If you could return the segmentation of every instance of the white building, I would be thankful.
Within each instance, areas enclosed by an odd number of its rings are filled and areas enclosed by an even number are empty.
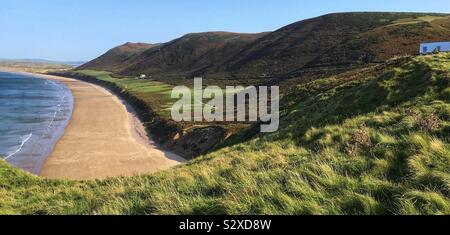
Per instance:
[[[450,52],[450,42],[434,42],[430,43],[422,43],[420,46],[420,54],[426,54],[442,52]]]

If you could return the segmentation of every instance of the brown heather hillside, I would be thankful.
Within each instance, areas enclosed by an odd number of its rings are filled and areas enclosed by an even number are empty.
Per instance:
[[[446,14],[416,13],[337,13],[323,16],[294,23],[271,33],[255,34],[242,34],[222,32],[214,32],[190,34],[156,47],[151,47],[140,53],[115,53],[116,49],[80,68],[98,70],[104,70],[117,73],[121,75],[136,75],[144,73],[157,79],[166,80],[170,77],[177,79],[201,76],[208,78],[233,78],[243,82],[252,83],[250,79],[260,79],[297,78],[305,75],[305,71],[318,70],[325,71],[332,70],[336,68],[347,69],[351,66],[378,63],[397,56],[418,54],[420,42],[450,40],[450,15]]]
[[[179,75],[190,76],[201,75],[203,71],[213,68],[222,64],[227,60],[239,53],[252,42],[266,34],[244,34],[225,32],[208,32],[204,33],[195,33],[186,35],[180,38],[167,43],[155,49],[148,50],[128,62],[132,65],[120,72],[123,75],[137,75],[141,73],[145,73],[151,75]]]
[[[359,35],[353,37],[352,39],[325,53],[316,60],[312,61],[308,66],[318,66],[339,64],[366,63],[375,62],[380,63],[399,55],[414,55],[418,53],[420,43],[427,42],[431,42],[446,41],[450,40],[450,16],[431,16],[418,15],[410,18],[404,18],[394,21],[387,25],[380,26]]]
[[[275,77],[288,75],[292,76],[306,68],[330,66],[346,66],[356,64],[364,64],[374,62],[382,62],[395,56],[409,54],[417,54],[420,42],[450,40],[450,15],[407,13],[340,13],[327,15],[312,19],[301,21],[282,28],[258,40],[237,56],[228,61],[220,69],[224,71],[229,71],[240,77],[259,77],[263,76]]]
[[[125,44],[112,49],[107,52],[103,55],[94,60],[91,61],[79,67],[78,69],[88,69],[113,72],[118,72],[122,69],[129,65],[126,62],[132,58],[137,56],[148,49],[158,46],[158,44],[134,43],[129,42]]]

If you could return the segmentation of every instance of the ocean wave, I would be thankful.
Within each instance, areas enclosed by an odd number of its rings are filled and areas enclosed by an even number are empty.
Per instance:
[[[56,143],[62,136],[72,113],[73,105],[73,98],[69,89],[60,82],[41,79],[37,77],[24,77],[20,75],[15,75],[10,79],[5,79],[1,75],[0,82],[0,155],[11,164],[35,174],[39,173],[46,159],[51,153]]]
[[[25,144],[30,140],[33,135],[31,132],[30,134],[23,136],[22,135],[21,141],[22,141],[20,146],[19,147],[19,148],[12,152],[7,155],[4,159],[5,160],[7,160],[12,157],[16,154],[21,151]]]
[[[58,114],[63,111],[63,105],[66,98],[66,97],[64,94],[60,100],[60,103],[56,106],[57,108],[57,110],[55,111],[53,116],[47,128],[48,129],[52,127],[55,121]]]
[[[65,95],[64,95],[60,98],[59,103],[56,107],[57,107],[57,109],[54,113],[52,119],[51,119],[49,124],[47,127],[47,129],[51,128],[55,121],[57,116],[63,109],[62,107],[66,97]],[[64,87],[62,86],[58,83],[54,81],[50,80],[45,80],[45,83],[49,85],[53,86],[57,88],[62,92],[64,91]]]
[[[49,80],[45,80],[45,83],[49,85],[51,85],[60,89],[61,89],[61,86],[57,83],[53,81]]]

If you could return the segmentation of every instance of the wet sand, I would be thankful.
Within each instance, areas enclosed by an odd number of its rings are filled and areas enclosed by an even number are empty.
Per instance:
[[[85,82],[73,79],[44,75],[35,74],[33,75],[63,83],[72,91],[74,102],[74,108],[72,116],[63,136],[56,145],[54,150],[45,163],[40,175],[45,178],[79,180],[104,179],[109,177],[138,175],[158,172],[170,168],[186,161],[182,157],[160,149],[146,135],[145,129],[130,107],[123,101],[109,91],[99,86]]]

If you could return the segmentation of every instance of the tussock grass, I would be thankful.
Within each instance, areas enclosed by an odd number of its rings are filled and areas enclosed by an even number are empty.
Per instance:
[[[7,214],[341,214],[450,214],[450,104],[448,98],[450,54],[441,54],[410,59],[400,66],[387,66],[370,77],[363,73],[350,80],[339,77],[319,80],[297,88],[301,95],[287,96],[290,100],[282,110],[281,130],[276,133],[260,135],[246,142],[227,147],[196,159],[183,166],[156,175],[83,182],[55,181],[45,180],[29,175],[0,162],[0,213]]]

